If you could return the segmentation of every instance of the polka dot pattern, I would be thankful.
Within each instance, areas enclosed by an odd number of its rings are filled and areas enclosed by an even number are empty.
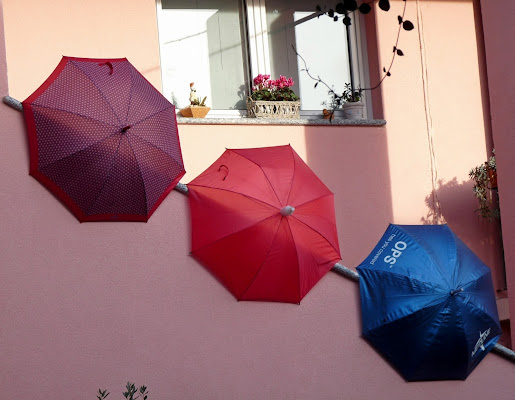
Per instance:
[[[37,162],[38,170],[59,187],[78,207],[86,217],[104,215],[107,221],[120,214],[146,217],[163,195],[184,171],[175,117],[175,109],[127,60],[67,59],[66,65],[48,86],[29,106],[35,123],[38,152]],[[46,185],[52,190],[52,185]]]

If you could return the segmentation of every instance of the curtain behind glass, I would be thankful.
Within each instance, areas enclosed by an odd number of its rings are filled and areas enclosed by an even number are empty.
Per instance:
[[[214,109],[245,109],[247,58],[242,43],[245,43],[242,24],[240,0],[162,0],[162,9],[159,22],[159,31],[161,51],[161,64],[163,80],[163,94],[179,108],[189,105],[189,83],[194,81],[199,99],[207,96],[206,104]]]
[[[338,93],[342,93],[346,82],[350,82],[350,72],[346,30],[344,24],[340,21],[336,22],[326,16],[317,17],[298,23],[298,21],[315,13],[316,2],[309,0],[286,1],[282,0],[266,0],[266,9],[271,68],[271,76],[275,79],[282,75],[293,78],[295,82],[294,91],[301,97],[301,110],[320,110],[325,107],[321,104],[329,99],[328,90],[321,84],[314,88],[315,81],[309,78],[305,72],[300,70],[305,68],[302,61],[297,58],[292,48],[293,44],[301,56],[305,59],[310,72],[315,77],[319,76]]]

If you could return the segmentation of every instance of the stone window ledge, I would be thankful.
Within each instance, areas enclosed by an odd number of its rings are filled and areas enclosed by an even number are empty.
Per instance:
[[[206,125],[294,125],[317,126],[383,126],[387,123],[384,119],[365,120],[333,119],[332,121],[321,119],[308,119],[304,118],[296,119],[280,119],[258,118],[189,118],[177,116],[177,124]]]

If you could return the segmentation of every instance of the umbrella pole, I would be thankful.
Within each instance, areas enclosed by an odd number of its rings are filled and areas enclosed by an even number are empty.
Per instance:
[[[357,272],[338,263],[337,262],[331,270],[338,274],[354,280],[357,281],[359,280],[359,276]]]
[[[3,99],[3,102],[13,108],[19,111],[23,111],[23,107],[21,102],[9,96],[5,96]]]
[[[351,279],[355,281],[359,281],[359,276],[357,272],[342,265],[337,262],[331,270],[340,275]],[[494,352],[504,357],[514,363],[515,363],[515,352],[508,348],[497,343],[492,350]],[[3,102],[14,109],[19,111],[23,111],[23,107],[21,102],[9,96],[5,96],[3,99]],[[173,189],[183,194],[188,195],[189,191],[186,185],[179,182]]]

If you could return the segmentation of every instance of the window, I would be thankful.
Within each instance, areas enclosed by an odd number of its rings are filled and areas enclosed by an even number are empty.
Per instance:
[[[357,12],[350,28],[325,16],[318,17],[314,9],[318,3],[313,0],[285,1],[280,0],[157,0],[157,5],[163,88],[163,94],[180,109],[189,103],[189,83],[194,81],[199,97],[208,96],[207,103],[213,108],[211,114],[216,116],[246,114],[246,99],[250,90],[252,78],[260,73],[269,74],[274,78],[284,75],[295,80],[294,90],[301,99],[302,115],[319,115],[324,101],[328,100],[327,90],[321,86],[314,88],[314,81],[302,70],[305,66],[295,54],[293,45],[305,60],[312,74],[320,77],[338,92],[342,92],[344,84],[352,81],[355,87],[367,85],[366,51],[360,25],[360,16]]]

